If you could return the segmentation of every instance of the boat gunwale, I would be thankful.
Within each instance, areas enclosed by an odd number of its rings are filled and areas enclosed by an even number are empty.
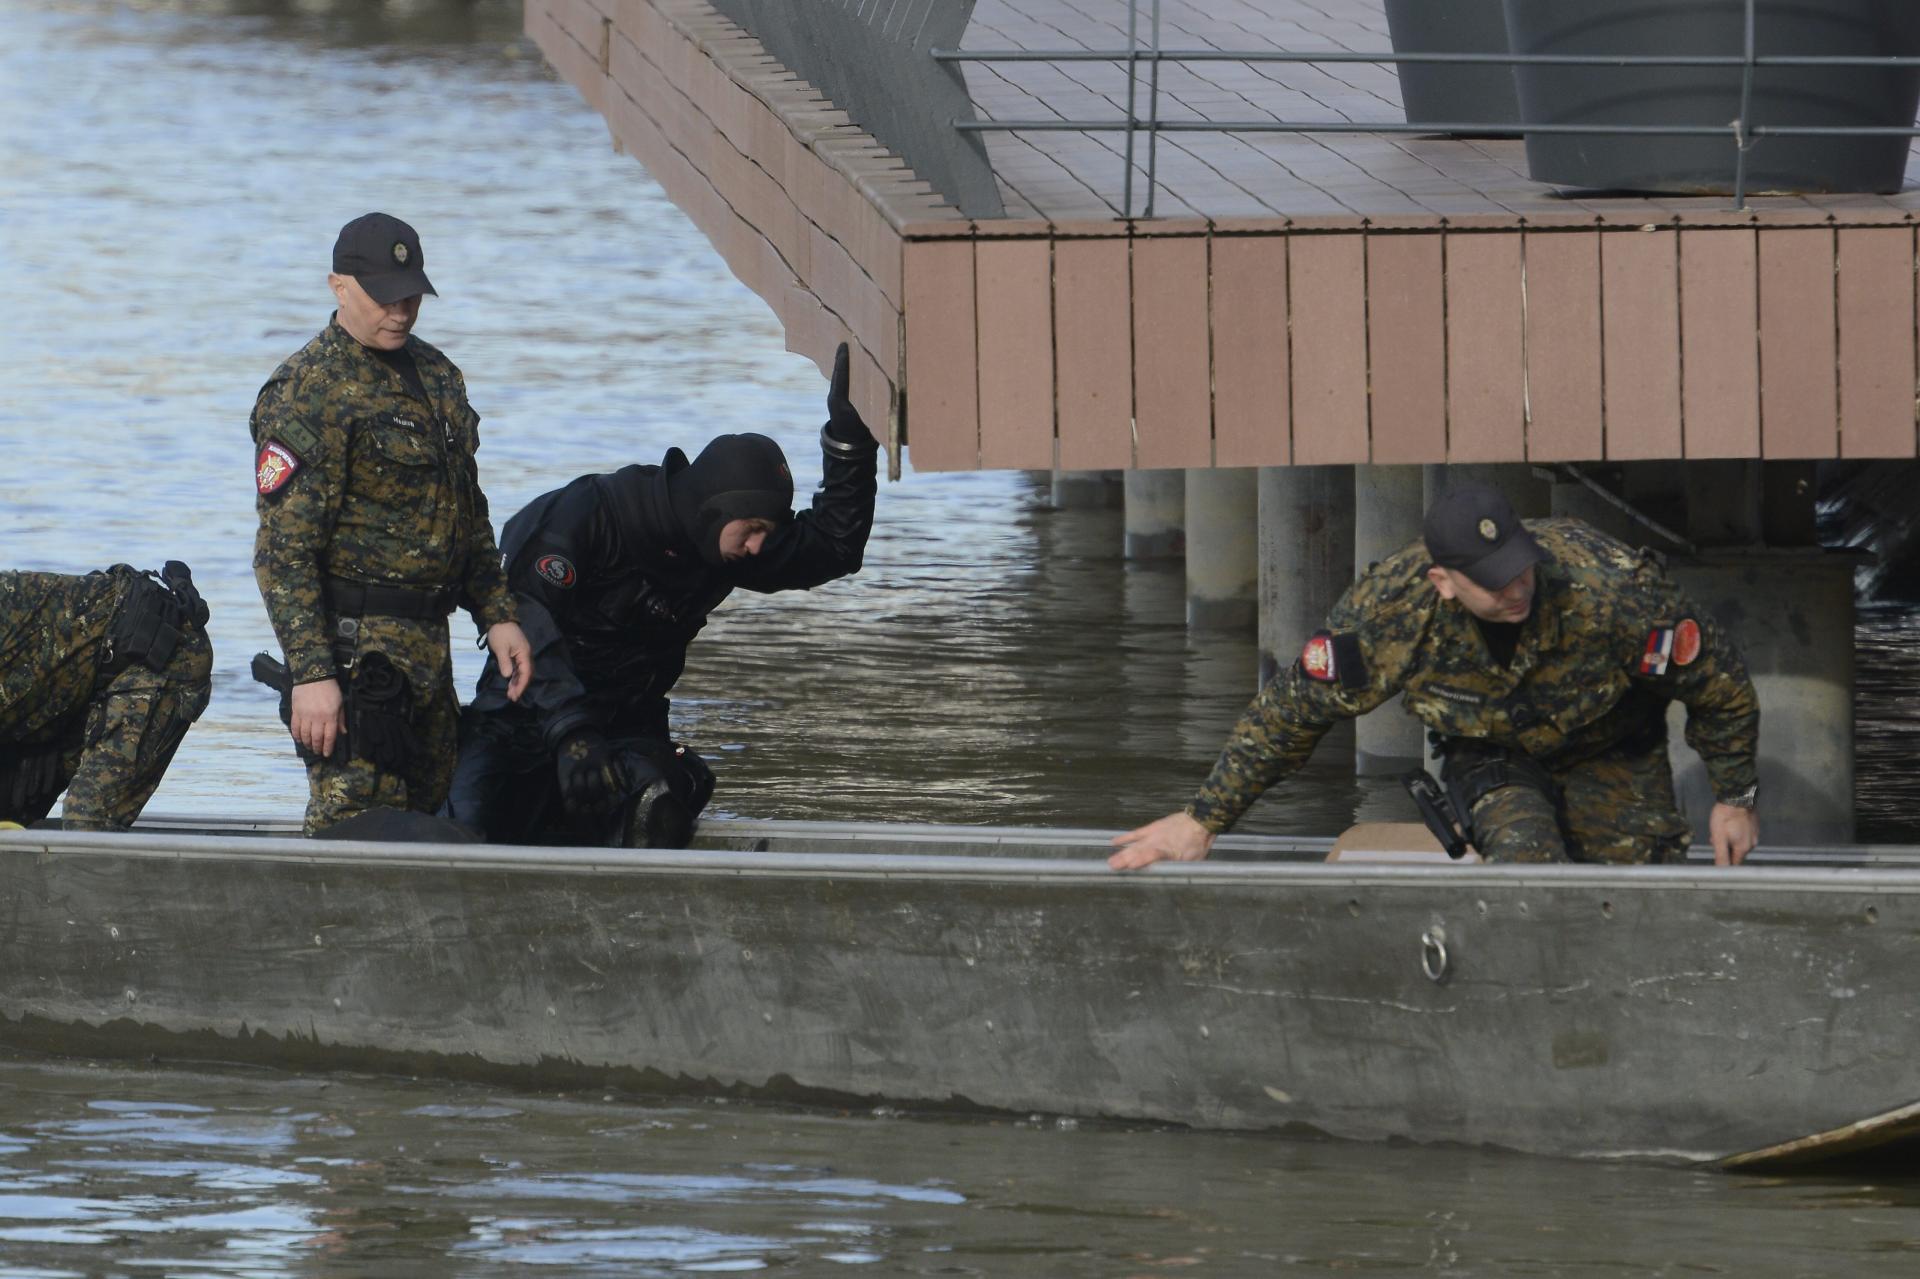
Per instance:
[[[0,852],[176,861],[213,861],[351,867],[741,878],[1006,881],[1010,884],[1093,883],[1133,892],[1167,885],[1228,886],[1435,885],[1451,879],[1484,888],[1744,890],[1839,893],[1894,891],[1920,896],[1920,866],[1622,866],[1566,864],[1482,864],[1225,860],[1158,864],[1134,872],[1113,872],[1100,857],[1032,858],[984,854],[741,851],[718,849],[662,850],[326,841],[290,836],[218,836],[33,830],[0,832]]]

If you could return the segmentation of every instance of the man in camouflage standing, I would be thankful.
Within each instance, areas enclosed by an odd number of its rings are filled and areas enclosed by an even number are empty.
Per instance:
[[[304,829],[311,835],[375,807],[434,813],[445,799],[456,749],[457,702],[452,682],[447,617],[457,605],[471,612],[516,700],[533,671],[529,644],[518,625],[477,474],[478,415],[469,405],[461,372],[441,352],[411,334],[424,294],[433,293],[415,230],[396,218],[373,212],[346,224],[335,243],[329,285],[339,305],[326,329],[277,369],[260,392],[252,417],[259,526],[254,558],[256,575],[292,682],[288,726],[307,766],[310,791]]]
[[[1336,719],[1357,717],[1403,692],[1405,707],[1440,738],[1446,791],[1478,850],[1490,861],[1666,862],[1684,859],[1691,830],[1677,810],[1667,746],[1666,707],[1676,699],[1687,707],[1686,739],[1705,762],[1716,799],[1709,826],[1717,864],[1739,864],[1754,846],[1758,703],[1742,660],[1718,626],[1686,598],[1651,554],[1636,551],[1573,519],[1521,522],[1497,491],[1471,484],[1447,492],[1426,512],[1424,538],[1373,567],[1347,591],[1293,666],[1269,682],[1245,713],[1200,791],[1184,810],[1114,838],[1110,866],[1129,870],[1163,859],[1196,860],[1269,788],[1300,768]]]
[[[207,612],[184,564],[170,562],[159,576],[141,573],[124,564],[82,576],[32,572],[0,572],[0,822],[27,824],[44,818],[64,789],[63,827],[72,830],[125,830],[133,823],[158,784],[186,732],[208,705],[212,656],[205,628]]]

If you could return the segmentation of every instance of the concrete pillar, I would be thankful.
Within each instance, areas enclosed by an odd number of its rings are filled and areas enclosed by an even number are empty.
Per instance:
[[[1550,516],[1552,484],[1538,476],[1532,466],[1524,463],[1430,465],[1424,468],[1425,506],[1453,485],[1469,482],[1487,484],[1503,493],[1521,519]]]
[[[1185,550],[1185,504],[1186,484],[1183,471],[1175,470],[1130,470],[1124,473],[1125,507],[1125,557],[1130,560],[1181,559]]]
[[[1253,629],[1257,614],[1257,489],[1254,471],[1246,468],[1189,469],[1185,473],[1187,619],[1190,627]]]
[[[1354,577],[1420,537],[1424,504],[1424,479],[1421,467],[1409,466],[1362,466],[1354,467]],[[1397,697],[1356,721],[1355,766],[1359,776],[1398,774],[1419,765],[1423,756],[1424,727],[1404,711],[1401,697]]]
[[[1123,490],[1120,471],[1079,471],[1057,470],[1052,473],[1051,506],[1058,510],[1119,509],[1123,504]]]
[[[1324,626],[1327,613],[1352,581],[1354,556],[1354,468],[1347,466],[1262,467],[1258,472],[1259,616],[1259,684],[1294,662],[1309,635]],[[1316,754],[1334,767],[1353,757],[1353,721],[1342,721],[1321,741]]]
[[[1345,466],[1264,467],[1258,471],[1260,640],[1263,680],[1293,661],[1308,637],[1323,626],[1327,612],[1353,579],[1355,525],[1353,468]]]
[[[1743,550],[1670,561],[1669,570],[1693,601],[1725,627],[1744,655],[1760,700],[1759,813],[1763,846],[1845,842],[1853,840],[1854,718],[1854,573],[1862,556],[1813,550]],[[1682,812],[1694,823],[1696,840],[1705,840],[1712,797],[1704,767],[1682,739],[1685,709],[1677,703],[1670,709],[1671,749]]]

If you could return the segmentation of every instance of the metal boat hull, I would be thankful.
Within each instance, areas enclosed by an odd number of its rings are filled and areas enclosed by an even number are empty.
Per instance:
[[[1854,867],[1705,868],[1467,867],[1313,862],[1316,840],[1240,840],[1227,859],[1121,876],[1105,870],[1092,834],[713,823],[716,847],[684,852],[342,844],[268,836],[15,832],[0,837],[0,1042],[32,1050],[394,1069],[571,1087],[585,1084],[1035,1112],[1233,1129],[1309,1128],[1341,1137],[1482,1143],[1547,1154],[1715,1159],[1842,1127],[1920,1100],[1920,1003],[1913,998],[1920,873],[1900,857]],[[832,846],[836,852],[750,850]]]

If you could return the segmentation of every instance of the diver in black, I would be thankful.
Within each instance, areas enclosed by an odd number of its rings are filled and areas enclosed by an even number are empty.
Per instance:
[[[517,703],[508,701],[505,684],[490,664],[463,716],[459,757],[446,812],[496,842],[684,847],[715,782],[701,757],[670,738],[668,694],[684,668],[687,649],[711,612],[737,587],[763,592],[806,589],[858,571],[874,517],[878,446],[847,395],[847,347],[837,351],[821,437],[825,474],[808,510],[794,514],[792,476],[778,444],[760,434],[718,435],[690,463],[680,448],[669,449],[662,463],[585,476],[534,500],[506,524],[501,544],[508,580],[535,654],[533,682]]]

